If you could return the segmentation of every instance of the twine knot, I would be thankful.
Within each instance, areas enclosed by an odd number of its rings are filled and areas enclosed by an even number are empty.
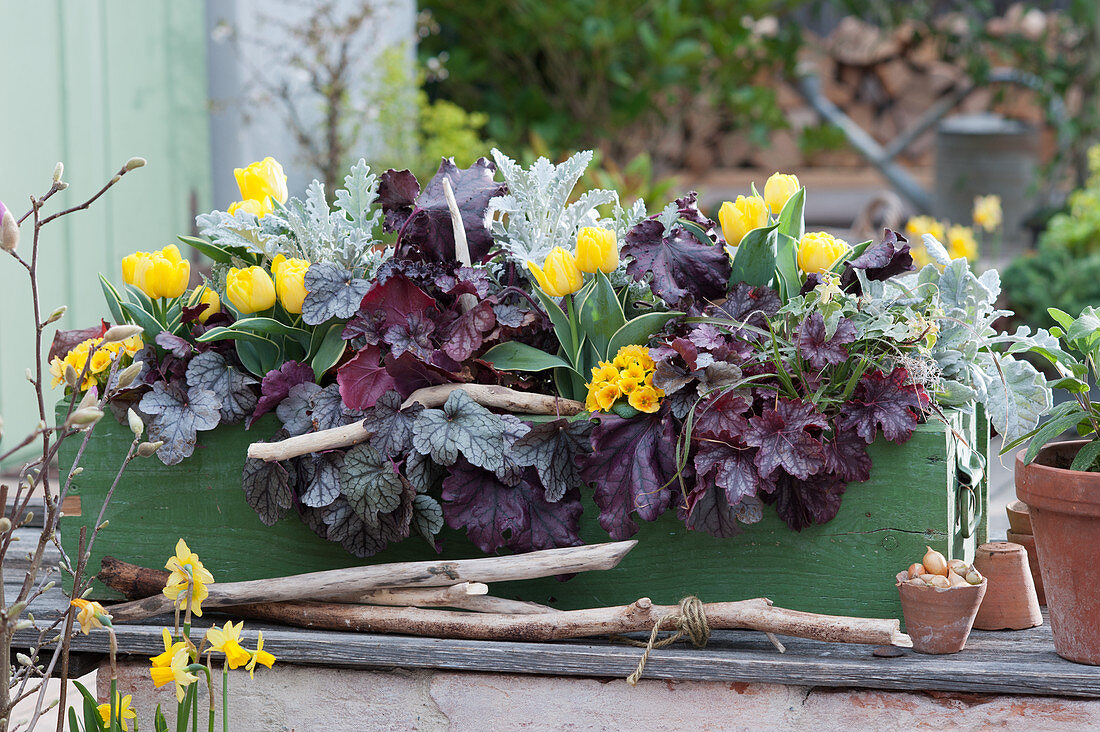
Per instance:
[[[685,637],[697,648],[703,648],[709,639],[710,631],[704,610],[704,605],[698,597],[692,595],[681,599],[676,612],[670,613],[658,619],[653,628],[647,643],[624,639],[633,644],[645,649],[634,672],[626,680],[631,686],[635,686],[641,677],[650,653],[653,649],[667,646]],[[675,632],[663,638],[657,638],[667,622],[675,625]]]

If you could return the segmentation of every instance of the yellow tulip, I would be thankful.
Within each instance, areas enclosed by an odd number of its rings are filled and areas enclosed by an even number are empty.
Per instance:
[[[546,258],[542,268],[533,262],[528,261],[528,266],[536,278],[540,287],[548,294],[555,297],[563,297],[579,290],[583,285],[583,276],[572,254],[560,247],[554,247]]]
[[[786,203],[801,187],[800,183],[796,175],[790,174],[783,174],[776,172],[766,180],[764,191],[764,198],[773,214],[778,215]]]
[[[186,289],[190,276],[190,262],[182,258],[176,245],[169,245],[158,251],[150,252],[136,252],[123,258],[122,265],[124,282],[139,287],[149,298],[178,298]]]
[[[619,263],[619,253],[615,231],[596,227],[583,227],[578,231],[576,247],[576,265],[581,271],[592,274],[598,270],[608,274],[614,272]]]
[[[304,278],[310,265],[308,260],[293,258],[288,259],[280,253],[273,262],[272,269],[275,279],[278,298],[288,313],[300,314],[307,291],[304,285]]]
[[[972,218],[975,225],[988,232],[992,232],[1001,226],[1003,215],[1000,197],[996,195],[988,195],[975,197]]]
[[[139,251],[126,256],[122,260],[122,273],[124,282],[129,285],[137,286],[136,274],[138,265],[142,260],[148,257],[148,253]]]
[[[724,201],[719,211],[719,220],[726,243],[731,246],[737,246],[747,233],[752,230],[767,225],[768,221],[768,210],[764,199],[758,196],[751,196],[747,197],[739,195],[735,202]]]
[[[286,184],[287,178],[281,165],[273,158],[269,156],[242,169],[238,168],[233,171],[243,200],[250,200],[262,203],[267,207],[272,205],[264,200],[269,197],[282,204],[287,201],[288,195]]]
[[[945,237],[945,228],[943,224],[931,216],[923,215],[911,217],[906,223],[905,228],[905,233],[910,242],[919,243],[924,234],[930,234],[935,238],[942,243]]]
[[[228,213],[233,216],[238,210],[242,210],[259,218],[273,211],[273,205],[270,197],[266,196],[260,201],[249,199],[232,203],[228,208]]]
[[[842,255],[850,248],[847,243],[825,232],[811,232],[804,235],[800,241],[797,260],[799,268],[806,274],[825,272]]]
[[[972,229],[966,226],[954,225],[947,230],[947,247],[949,255],[952,259],[964,258],[975,260],[978,256],[978,247]]]
[[[208,306],[202,311],[198,317],[199,323],[206,323],[209,318],[213,315],[221,312],[221,305],[220,298],[217,292],[210,287],[204,286],[194,290],[188,302],[189,307],[196,307],[200,305]]]
[[[265,270],[257,266],[253,266],[243,269],[231,268],[226,279],[226,296],[241,315],[249,314],[270,309],[276,301],[276,292],[274,282]]]

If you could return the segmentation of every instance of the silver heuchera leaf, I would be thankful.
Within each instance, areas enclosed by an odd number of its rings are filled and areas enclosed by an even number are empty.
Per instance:
[[[287,396],[276,408],[276,413],[285,428],[291,436],[298,436],[311,431],[312,425],[310,414],[310,399],[323,388],[312,382],[304,382],[291,388]]]
[[[336,500],[341,494],[340,476],[344,460],[343,455],[338,452],[332,452],[307,456],[298,461],[298,472],[300,479],[299,501],[306,506],[317,508],[327,506]]]
[[[525,468],[517,462],[516,455],[512,449],[516,441],[528,434],[531,429],[529,425],[513,415],[505,414],[499,416],[505,425],[504,441],[501,466],[495,472],[498,478],[507,485],[516,487],[522,479]]]
[[[214,429],[218,424],[220,416],[217,396],[210,390],[203,388],[192,388],[182,395],[178,389],[169,389],[164,382],[157,382],[151,391],[145,394],[138,406],[142,413],[151,417],[151,423],[147,423],[150,442],[163,441],[164,445],[156,452],[165,465],[176,465],[193,453],[197,439],[197,431]]]
[[[377,527],[380,513],[390,513],[399,507],[404,485],[390,460],[384,457],[368,443],[358,443],[345,454],[340,476],[342,491],[352,509],[368,526]]]
[[[475,402],[463,391],[459,389],[451,393],[442,409],[426,409],[421,412],[413,426],[413,447],[419,452],[430,455],[436,463],[446,466],[452,466],[460,454],[475,466],[494,471],[502,466],[505,426],[501,418]]]
[[[436,499],[424,494],[418,494],[413,501],[413,508],[412,525],[429,544],[434,544],[435,536],[443,529],[444,521],[442,508]]]
[[[390,391],[380,397],[371,409],[367,411],[364,426],[371,433],[370,442],[381,454],[396,457],[408,451],[412,443],[412,426],[417,416],[423,409],[422,405],[415,403],[406,408],[401,409],[402,399],[397,391]]]
[[[220,412],[223,423],[235,423],[253,412],[259,399],[251,387],[257,383],[256,379],[234,369],[221,354],[213,351],[207,351],[194,356],[187,365],[186,378],[188,386],[205,388],[215,393],[220,401]]]
[[[257,512],[261,521],[268,526],[274,525],[281,517],[285,511],[293,505],[293,489],[297,482],[297,475],[279,462],[269,462],[259,459],[247,458],[242,473],[242,485],[247,503]],[[285,431],[281,430],[273,436],[272,441],[278,441],[288,436]]]
[[[586,485],[575,462],[579,455],[586,455],[592,450],[589,437],[592,427],[592,421],[558,419],[552,422],[537,424],[524,436],[515,442],[510,451],[512,457],[518,465],[535,467],[545,491],[545,497],[548,502],[555,502],[561,499],[570,488],[582,489]]]
[[[332,318],[348,319],[357,312],[364,296],[370,288],[371,284],[368,280],[357,278],[353,272],[330,263],[313,264],[305,274],[304,284],[307,294],[303,303],[303,320],[310,325],[318,325]]]

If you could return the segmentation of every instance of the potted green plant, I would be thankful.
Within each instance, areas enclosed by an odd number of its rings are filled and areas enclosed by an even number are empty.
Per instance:
[[[1089,579],[1100,555],[1100,403],[1090,401],[1089,393],[1100,375],[1100,314],[1095,307],[1086,307],[1077,318],[1052,307],[1048,312],[1060,326],[1052,329],[1051,342],[1029,348],[1053,364],[1060,376],[1051,386],[1069,393],[1070,399],[1055,407],[1046,423],[1006,447],[1006,451],[1030,439],[1029,446],[1017,452],[1015,478],[1018,497],[1028,505],[1057,653],[1068,660],[1100,666],[1100,630],[1096,622],[1096,610],[1100,605],[1100,584]],[[1070,429],[1089,439],[1055,442],[1055,438]]]

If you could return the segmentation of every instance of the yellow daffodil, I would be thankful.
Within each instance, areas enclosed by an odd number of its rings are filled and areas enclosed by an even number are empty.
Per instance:
[[[231,268],[227,274],[226,283],[226,296],[240,314],[245,315],[270,309],[276,302],[276,291],[274,282],[265,270],[258,266],[252,266],[245,269]]]
[[[945,236],[945,229],[944,224],[932,217],[925,215],[911,217],[906,223],[905,228],[905,234],[909,241],[913,244],[919,243],[924,234],[930,234],[938,240],[942,242]]]
[[[628,400],[629,404],[640,412],[651,413],[658,411],[659,407],[659,398],[656,390],[649,386],[641,386],[633,391],[629,396]]]
[[[534,275],[541,289],[549,295],[556,297],[563,297],[579,290],[583,285],[583,276],[577,265],[573,255],[560,247],[554,247],[547,256],[541,268],[532,261],[528,261],[528,267]]]
[[[178,298],[186,289],[190,275],[190,262],[182,258],[178,248],[173,243],[158,251],[150,252],[136,252],[122,259],[123,278],[126,283],[137,287],[150,298]]]
[[[954,225],[947,230],[947,247],[949,256],[953,259],[964,257],[970,260],[975,260],[978,256],[978,248],[973,232],[968,226]]]
[[[718,217],[726,243],[731,246],[738,246],[748,231],[768,225],[768,209],[764,199],[759,196],[745,196],[739,195],[735,202],[725,201],[720,208]]]
[[[261,214],[245,208],[259,217],[271,211],[273,207],[269,198],[283,205],[288,200],[287,179],[282,167],[275,159],[269,156],[242,169],[237,167],[234,173],[243,202],[254,201],[261,204]]]
[[[174,641],[170,632],[167,628],[162,628],[162,638],[164,646],[164,651],[156,656],[150,658],[151,665],[155,668],[168,667],[177,652],[188,647],[186,642],[182,641]]]
[[[96,628],[110,626],[111,616],[100,603],[79,598],[71,600],[71,605],[78,609],[77,619],[82,632],[86,635]]]
[[[167,597],[175,602],[178,607],[185,608],[189,605],[192,612],[197,616],[202,616],[201,603],[208,595],[207,585],[214,582],[212,575],[205,568],[197,555],[190,550],[184,540],[180,539],[176,546],[176,554],[167,561],[165,566],[171,573],[162,592]]]
[[[609,274],[615,271],[619,263],[619,251],[615,231],[596,227],[583,227],[578,231],[576,247],[576,265],[582,271],[593,275],[597,270]]]
[[[180,649],[172,657],[168,665],[164,666],[155,666],[150,669],[153,685],[158,688],[170,682],[175,682],[177,700],[182,702],[185,695],[185,688],[198,681],[197,676],[187,671],[187,667],[191,664],[191,659],[187,649]]]
[[[597,403],[600,409],[606,411],[611,409],[615,402],[622,394],[618,385],[609,383],[604,385],[597,393],[596,398]]]
[[[995,195],[977,196],[974,201],[972,218],[975,225],[988,232],[992,232],[1001,226],[1003,219],[1003,215],[1000,196]]]
[[[243,628],[243,621],[234,625],[231,621],[227,621],[222,629],[213,627],[207,631],[206,638],[210,642],[211,650],[225,654],[229,668],[234,669],[246,664],[250,659],[250,654],[240,644],[240,634]]]
[[[116,691],[115,696],[116,713],[121,725],[122,731],[129,732],[129,721],[137,718],[136,712],[131,709],[132,695],[121,696]],[[97,710],[105,726],[109,728],[111,721],[111,707],[110,702],[98,705]]]
[[[848,244],[842,240],[836,238],[825,232],[811,232],[804,234],[799,244],[797,259],[799,268],[806,274],[825,272],[842,255],[849,249]]]
[[[251,658],[246,665],[246,669],[250,673],[250,678],[254,678],[254,671],[257,663],[265,666],[270,669],[277,659],[270,653],[263,650],[264,641],[262,631],[258,632],[257,649],[251,653]]]
[[[209,318],[215,314],[221,312],[221,304],[219,295],[214,289],[204,285],[193,290],[188,302],[188,307],[197,307],[200,305],[206,305],[206,307],[199,315],[197,319],[201,323],[206,323]]]
[[[227,210],[230,215],[234,215],[238,210],[242,210],[260,219],[267,214],[272,212],[274,208],[270,197],[265,196],[263,200],[259,201],[248,199],[230,204]]]
[[[764,199],[772,213],[778,215],[788,200],[801,189],[801,185],[796,175],[790,174],[783,174],[776,172],[766,180],[764,188]]]
[[[304,285],[304,278],[311,263],[307,260],[296,258],[287,259],[284,255],[280,254],[275,257],[271,268],[275,278],[277,296],[287,313],[300,314],[307,291]]]

